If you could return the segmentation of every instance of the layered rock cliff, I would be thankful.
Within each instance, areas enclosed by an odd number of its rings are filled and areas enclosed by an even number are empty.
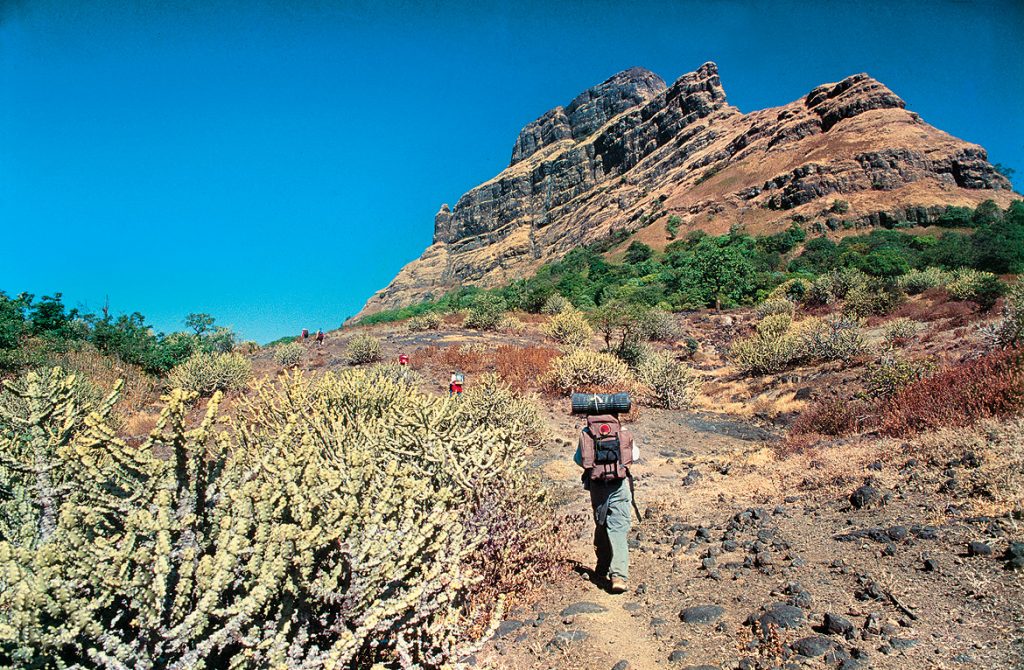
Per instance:
[[[788,105],[744,114],[728,104],[716,65],[709,62],[667,86],[658,76],[642,68],[631,68],[580,94],[567,107],[556,107],[522,129],[515,143],[509,167],[461,197],[452,209],[443,204],[435,219],[433,244],[368,301],[361,315],[437,297],[461,285],[495,286],[530,275],[542,264],[558,258],[576,246],[596,242],[621,229],[655,247],[666,244],[665,223],[671,214],[681,218],[680,236],[693,228],[719,234],[741,224],[751,233],[770,233],[797,222],[838,231],[899,222],[928,223],[948,204],[973,206],[989,198],[1005,206],[1015,197],[1008,181],[988,163],[985,151],[926,124],[896,94],[864,73],[837,82],[820,86]],[[836,200],[846,203],[837,215]]]

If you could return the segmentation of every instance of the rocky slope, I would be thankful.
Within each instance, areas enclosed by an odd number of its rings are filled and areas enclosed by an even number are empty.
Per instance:
[[[739,223],[752,233],[774,232],[795,222],[821,221],[834,230],[907,221],[926,224],[946,205],[975,205],[990,198],[1005,206],[1014,196],[1009,182],[988,163],[984,148],[957,139],[923,122],[896,94],[866,74],[853,75],[838,83],[821,85],[791,104],[744,114],[728,103],[715,64],[709,62],[667,87],[658,76],[642,68],[631,68],[580,94],[567,107],[556,107],[522,129],[515,143],[509,168],[463,195],[452,209],[443,204],[435,219],[434,243],[367,303],[360,315],[417,302],[465,284],[492,286],[530,275],[539,265],[558,258],[576,246],[597,241],[621,229],[654,246],[664,246],[667,216],[681,217],[681,235],[692,228],[720,234]],[[832,211],[836,199],[849,204],[841,214]]]

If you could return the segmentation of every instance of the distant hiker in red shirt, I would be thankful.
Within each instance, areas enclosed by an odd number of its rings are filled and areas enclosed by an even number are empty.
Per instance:
[[[325,335],[322,330],[323,329],[318,329],[315,338],[318,346],[322,345],[325,339]]]
[[[463,391],[464,375],[453,370],[451,373],[449,388],[449,396],[457,395],[461,396],[462,391]]]
[[[303,328],[301,332],[301,339],[304,341],[308,340],[309,334],[309,333],[308,329],[304,328]]]

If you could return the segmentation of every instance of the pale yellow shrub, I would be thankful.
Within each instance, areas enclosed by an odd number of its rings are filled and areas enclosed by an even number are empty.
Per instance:
[[[638,380],[649,388],[653,405],[669,409],[678,409],[689,406],[699,390],[699,382],[688,366],[679,362],[670,354],[663,352],[652,352],[641,361],[638,368]]]
[[[274,348],[273,354],[275,362],[286,367],[290,367],[298,365],[303,359],[305,352],[305,347],[296,341],[279,345]]]
[[[237,353],[226,353],[218,354],[198,352],[171,370],[168,376],[169,387],[196,393],[202,396],[208,396],[217,391],[239,391],[245,388],[251,380],[253,371],[251,360]]]
[[[439,329],[443,320],[441,314],[437,312],[428,312],[412,317],[408,322],[408,330],[415,332],[433,330]]]
[[[546,381],[559,391],[567,392],[594,387],[603,387],[627,384],[631,379],[629,370],[625,363],[611,354],[595,352],[587,349],[575,349],[554,360]]]
[[[570,308],[553,315],[544,328],[544,332],[558,343],[570,348],[586,347],[592,339],[594,331],[584,314],[578,310]]]
[[[371,335],[365,333],[361,333],[352,337],[348,344],[346,352],[349,364],[353,365],[357,365],[376,362],[381,360],[382,354],[381,345],[379,340]]]

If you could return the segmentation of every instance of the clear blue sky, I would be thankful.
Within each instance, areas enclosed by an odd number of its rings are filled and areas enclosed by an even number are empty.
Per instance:
[[[1016,189],[1024,185],[1024,2],[507,2],[316,3],[312,2],[28,2],[0,1],[0,290],[46,294],[62,290],[68,304],[98,311],[107,295],[114,312],[140,310],[159,330],[176,330],[190,311],[207,311],[248,338],[264,341],[308,327],[334,328],[430,243],[435,211],[506,166],[519,127],[620,70],[638,64],[670,81],[708,60],[717,61],[729,100],[744,111],[788,103],[819,85],[864,70],[887,84],[933,125],[988,148],[991,160],[1017,168]]]

